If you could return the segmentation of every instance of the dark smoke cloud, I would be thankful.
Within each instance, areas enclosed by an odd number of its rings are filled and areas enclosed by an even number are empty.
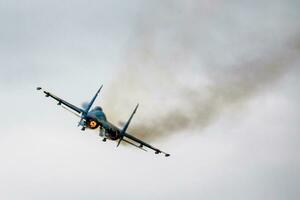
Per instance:
[[[105,108],[109,110],[111,120],[115,121],[126,118],[134,101],[140,101],[143,110],[133,122],[129,130],[135,135],[149,140],[159,138],[192,128],[196,128],[200,131],[207,127],[220,117],[224,110],[246,102],[260,92],[272,88],[273,83],[289,72],[299,50],[296,45],[299,40],[294,37],[298,31],[290,31],[291,35],[286,35],[284,31],[277,33],[279,37],[271,37],[265,33],[265,28],[270,26],[272,30],[278,30],[282,27],[289,28],[281,24],[276,24],[276,14],[271,21],[258,22],[256,18],[265,12],[261,10],[244,16],[245,20],[240,21],[230,15],[230,9],[217,14],[215,10],[220,11],[217,6],[205,15],[187,6],[182,8],[183,3],[177,2],[157,8],[155,15],[149,13],[151,9],[151,2],[143,12],[137,23],[136,30],[128,46],[123,50],[127,52],[123,70],[109,89],[110,93],[106,94]],[[256,29],[250,34],[247,29],[255,25]],[[217,21],[223,18],[227,19],[226,25],[223,21]],[[200,7],[202,6],[195,1],[189,1],[194,3]],[[240,11],[246,8],[234,8]],[[273,23],[279,26],[275,29]],[[197,24],[195,19],[200,20]],[[278,18],[282,19],[281,14]]]
[[[266,89],[272,90],[272,84],[286,74],[290,69],[290,62],[295,58],[278,55],[275,60],[259,61],[254,61],[243,67],[242,69],[232,70],[226,72],[222,71],[212,75],[210,79],[213,83],[205,88],[198,89],[194,88],[177,87],[178,93],[179,103],[173,107],[164,109],[161,106],[153,105],[153,109],[158,109],[153,116],[147,116],[144,120],[137,123],[133,123],[129,131],[145,139],[155,139],[156,137],[167,136],[192,127],[199,129],[199,132],[214,122],[222,113],[224,109],[229,108],[235,105],[244,103],[252,97]],[[135,91],[144,89],[142,85],[139,89],[134,89],[128,85],[127,90],[131,90]],[[168,91],[164,91],[164,95],[169,95]],[[152,77],[154,81],[159,81],[154,77]],[[135,98],[134,94],[129,96]],[[138,85],[142,82],[135,82]],[[117,93],[120,92],[125,94],[118,90]],[[170,98],[168,101],[172,101]],[[165,101],[163,104],[167,104]],[[147,115],[147,113],[142,114]]]

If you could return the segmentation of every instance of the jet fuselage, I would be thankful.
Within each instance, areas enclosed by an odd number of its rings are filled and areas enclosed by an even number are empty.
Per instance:
[[[108,122],[106,116],[101,107],[97,106],[86,115],[84,125],[86,128],[93,129],[100,127],[100,136],[105,136],[105,138],[112,140],[116,140],[120,138],[120,133],[119,129],[112,124],[113,123]]]

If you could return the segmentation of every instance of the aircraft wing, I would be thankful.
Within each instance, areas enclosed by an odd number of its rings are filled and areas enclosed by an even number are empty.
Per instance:
[[[58,105],[62,105],[61,104],[65,106],[78,113],[78,114],[83,113],[84,113],[84,110],[80,108],[79,108],[72,104],[62,99],[47,91],[43,91],[43,93],[44,93],[46,97],[50,97],[56,100],[57,102],[58,100]],[[41,90],[43,88],[38,87],[37,90]]]
[[[143,148],[144,146],[154,151],[155,151],[156,154],[162,153],[167,157],[171,155],[169,154],[164,152],[157,148],[152,146],[141,140],[127,133],[126,134],[125,132],[124,137],[129,139],[139,144],[139,146],[136,145],[129,142],[125,140],[124,141],[135,146],[144,150]]]

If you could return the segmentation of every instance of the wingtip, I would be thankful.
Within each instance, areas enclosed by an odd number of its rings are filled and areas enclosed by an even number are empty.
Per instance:
[[[99,89],[98,88],[97,94],[102,90],[103,84],[102,84]]]
[[[41,90],[43,88],[41,87],[36,87],[36,90]]]

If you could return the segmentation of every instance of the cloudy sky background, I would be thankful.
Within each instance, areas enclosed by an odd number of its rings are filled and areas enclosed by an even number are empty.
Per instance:
[[[0,199],[10,199],[190,199],[299,199],[300,136],[299,81],[300,25],[299,18],[300,3],[295,0],[269,0],[245,2],[214,0],[190,0],[140,1],[136,0],[116,1],[74,1],[0,0],[0,81],[2,113],[1,117],[0,146]],[[113,142],[103,143],[94,131],[81,132],[77,127],[78,119],[35,90],[35,86],[42,86],[76,105],[80,105],[91,98],[101,84],[105,84],[97,104],[102,105],[109,119],[116,124],[126,120],[137,102],[141,104],[130,128],[131,133],[172,154],[169,159],[126,146],[116,149]]]

